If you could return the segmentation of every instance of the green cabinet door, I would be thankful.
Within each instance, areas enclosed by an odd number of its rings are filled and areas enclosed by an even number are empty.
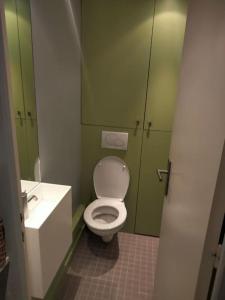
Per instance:
[[[15,120],[16,124],[16,130],[17,144],[19,160],[20,170],[20,178],[24,179],[28,179],[29,177],[29,161],[27,143],[27,139],[26,120],[24,119],[17,119]]]
[[[20,175],[22,179],[27,180],[34,180],[35,178],[34,173],[35,169],[35,165],[38,158],[38,149],[37,122],[36,120],[16,119],[16,129],[17,143],[19,159],[20,167]]]
[[[136,209],[138,189],[139,167],[140,164],[141,150],[142,130],[137,130],[129,129],[125,130],[121,128],[113,128],[107,127],[107,128],[96,126],[82,125],[82,169],[81,182],[81,196],[82,202],[87,204],[91,201],[96,200],[93,183],[93,172],[95,166],[99,160],[106,156],[117,156],[124,160],[129,168],[130,176],[130,183],[127,195],[126,194],[125,203],[128,214],[127,218],[126,223],[123,229],[129,232],[134,232]],[[129,135],[128,150],[126,151],[109,149],[105,149],[101,148],[101,134],[102,130],[115,131],[126,131]]]
[[[5,7],[6,29],[7,38],[8,54],[9,64],[10,82],[12,99],[15,117],[20,118],[25,118],[25,112],[23,98],[23,87],[21,73],[20,49],[19,43],[18,30],[17,15],[16,0],[5,0]]]
[[[24,96],[24,102],[26,117],[36,119],[36,104],[34,76],[33,57],[32,42],[31,23],[30,0],[17,0],[17,6],[18,26],[19,40],[21,59],[21,70],[23,86]]]
[[[148,87],[145,121],[145,128],[149,127],[149,122],[151,122],[151,130],[166,130],[170,131],[172,129],[177,93],[178,82],[180,69],[180,64],[182,53],[183,44],[186,22],[187,0],[156,0],[156,4],[155,13],[153,33],[150,68]]]
[[[167,169],[167,164],[168,160],[170,143],[171,133],[167,132],[163,132],[151,131],[148,136],[148,131],[144,131],[143,139],[143,143],[140,174],[139,185],[138,201],[137,206],[136,219],[135,232],[137,233],[155,236],[159,236],[160,231],[161,217],[164,198],[165,186],[166,179],[160,182],[158,178],[156,170],[159,168],[162,169]]]
[[[154,6],[154,0],[94,0],[96,1],[82,0],[82,45],[84,61],[83,70],[82,103],[82,120],[83,124],[88,124],[117,127],[132,128],[136,128],[136,122],[139,121],[141,127],[144,117],[149,62]]]
[[[16,126],[17,144],[19,157],[21,177],[23,179],[34,180],[34,168],[38,155],[38,146],[36,112],[34,80],[33,59],[32,48],[31,25],[29,0],[5,0],[5,6],[6,28],[8,47],[8,53],[10,73],[10,80],[12,95],[13,107],[16,119]]]

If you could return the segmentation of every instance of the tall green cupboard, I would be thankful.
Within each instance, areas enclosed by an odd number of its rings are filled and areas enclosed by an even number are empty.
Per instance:
[[[166,177],[165,175],[163,182],[159,181],[157,174],[157,169],[167,169],[169,154],[171,133],[172,129],[178,88],[180,68],[186,21],[187,5],[187,0],[156,0],[154,23],[152,42],[147,95],[146,101],[145,122],[142,144],[142,154],[140,166],[139,188],[137,204],[135,231],[137,233],[159,236],[160,232],[161,216],[163,206]]]
[[[7,32],[8,53],[10,77],[11,93],[15,119],[18,149],[21,175],[21,178],[30,180],[34,180],[34,166],[38,157],[38,134],[36,110],[35,89],[33,64],[32,41],[31,25],[30,4],[29,0],[5,0],[6,34]]]
[[[82,106],[82,120],[83,124],[88,125],[107,126],[123,128],[130,128],[143,127],[149,62],[149,55],[150,51],[154,9],[154,0],[112,0],[108,1],[102,0],[91,1],[85,0],[82,3],[82,46],[84,58],[83,73]]]
[[[117,155],[123,158],[131,171],[131,179],[130,188],[125,201],[128,213],[127,231],[158,236],[160,231],[161,215],[164,198],[165,181],[161,183],[157,176],[157,168],[166,169],[168,160],[171,134],[176,101],[186,19],[187,0],[98,0],[92,1],[82,0],[82,45],[84,62],[83,67],[82,106],[82,127],[83,167],[82,184],[84,192],[84,200],[94,198],[85,196],[92,189],[93,195],[93,183],[92,174],[95,163],[105,155]],[[128,152],[124,152],[101,148],[101,130],[108,130],[129,132]]]

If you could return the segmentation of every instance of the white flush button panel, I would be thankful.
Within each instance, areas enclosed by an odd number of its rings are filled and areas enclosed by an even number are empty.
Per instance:
[[[103,148],[115,149],[120,150],[127,150],[128,144],[128,133],[124,132],[118,132],[106,131],[102,131],[102,135],[101,146]]]

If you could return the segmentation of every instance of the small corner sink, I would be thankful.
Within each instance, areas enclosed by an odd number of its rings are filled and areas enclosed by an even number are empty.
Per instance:
[[[32,297],[43,299],[67,252],[72,242],[72,198],[71,187],[68,186],[44,183],[40,183],[37,187],[32,190],[28,195],[28,199],[31,199],[28,204],[28,217],[25,221],[25,231],[28,260],[28,265],[30,274],[31,290]]]
[[[40,182],[32,181],[24,180],[19,181],[21,182],[21,191],[24,192],[28,193],[35,188],[40,184]]]

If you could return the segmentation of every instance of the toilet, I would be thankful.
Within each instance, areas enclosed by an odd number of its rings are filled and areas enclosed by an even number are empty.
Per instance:
[[[99,161],[94,169],[93,178],[95,191],[97,199],[88,205],[84,213],[84,220],[89,229],[94,233],[102,238],[104,242],[110,242],[112,239],[114,234],[118,232],[123,226],[127,217],[127,211],[124,203],[124,199],[128,191],[130,177],[128,168],[124,162],[124,161],[117,157],[113,156],[108,156]]]

